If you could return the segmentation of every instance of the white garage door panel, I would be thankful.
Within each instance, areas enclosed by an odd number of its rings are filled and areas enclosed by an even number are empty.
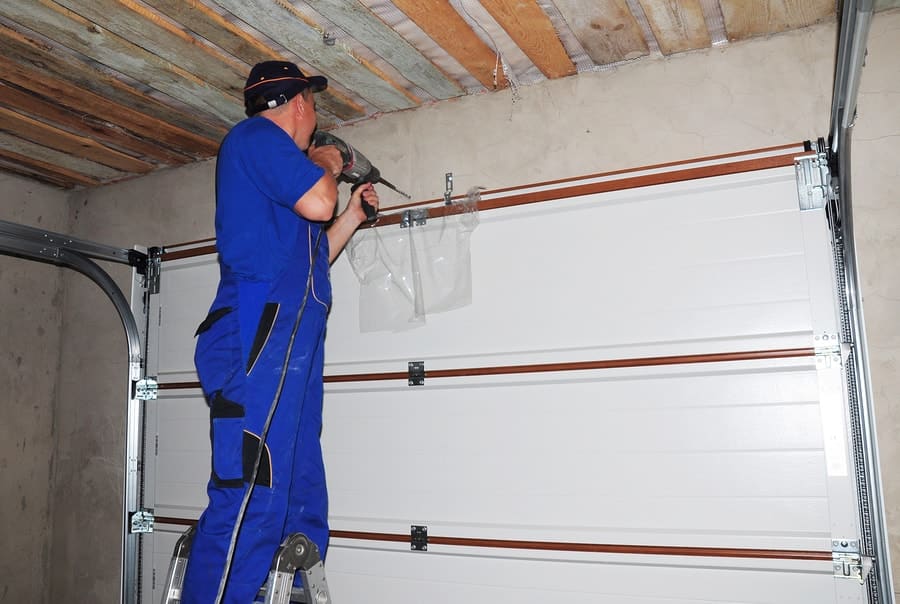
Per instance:
[[[336,295],[330,322],[326,357],[330,372],[349,373],[374,370],[386,359],[433,358],[432,368],[460,366],[462,356],[469,365],[528,362],[537,350],[544,359],[549,351],[605,358],[647,354],[646,345],[653,342],[653,355],[807,346],[811,324],[803,232],[792,168],[757,174],[657,186],[637,191],[620,191],[485,212],[472,236],[473,305],[452,312],[427,316],[427,327],[398,333],[359,333],[357,281],[344,257],[332,269]],[[441,343],[431,350],[425,342]]]
[[[533,539],[534,533],[567,532],[570,526],[593,542],[623,542],[622,538],[663,545],[701,544],[726,547],[739,541],[751,547],[823,549],[830,534],[827,499],[827,480],[815,370],[811,358],[677,367],[590,371],[567,376],[552,374],[478,379],[478,383],[457,379],[427,379],[424,387],[328,384],[323,443],[329,479],[330,508],[334,529],[407,532],[410,523],[443,524],[458,536],[461,532],[502,539]],[[396,520],[376,529],[371,526],[391,518]]]
[[[560,603],[565,604],[706,604],[713,602],[735,604],[783,604],[801,602],[821,604],[835,601],[835,590],[830,563],[806,562],[750,563],[738,560],[671,558],[667,560],[654,556],[640,556],[626,565],[612,557],[584,556],[562,560],[532,560],[481,554],[465,556],[443,553],[440,547],[430,548],[428,552],[380,552],[337,545],[330,549],[327,567],[329,586],[335,602],[389,602],[393,604],[427,603],[432,604],[495,604],[499,602],[530,604]]]
[[[157,449],[156,460],[157,476],[152,494],[152,505],[157,515],[196,519],[207,504],[205,487],[210,475],[209,410],[199,390],[188,390],[173,394],[161,393],[155,405],[155,416],[157,424]]]
[[[361,333],[359,325],[360,286],[345,253],[332,268],[334,302],[327,333],[323,448],[329,486],[332,538],[326,570],[335,603],[380,602],[399,604],[558,602],[577,604],[774,603],[828,604],[865,602],[865,587],[832,577],[831,539],[859,535],[853,466],[847,445],[847,409],[841,375],[814,355],[815,337],[836,331],[830,245],[822,211],[799,212],[794,168],[789,167],[483,211],[471,238],[473,304],[451,312],[429,315],[424,326],[406,331]],[[148,414],[148,429],[158,429],[158,454],[152,456],[148,493],[157,517],[196,518],[205,506],[209,469],[208,410],[198,389],[182,385],[162,393]],[[163,262],[157,351],[160,383],[193,382],[194,330],[206,314],[219,275],[215,254]],[[784,358],[577,370],[565,363],[795,349]],[[180,528],[144,541],[162,574]],[[719,557],[645,555],[649,546],[718,550]],[[428,526],[428,552],[409,552],[410,525]],[[409,361],[425,361],[425,385],[410,387],[404,375]],[[497,368],[500,374],[436,377],[437,369]],[[502,373],[505,365],[558,364],[552,372]],[[645,552],[625,554],[568,551],[613,545]],[[501,549],[499,541],[516,542],[522,549]],[[440,538],[462,540],[462,545],[442,545]],[[441,228],[441,219],[430,219],[425,228]],[[347,383],[334,378],[361,374]],[[746,558],[729,557],[738,548]]]
[[[206,316],[215,294],[219,273],[216,254],[165,262],[160,281],[160,320],[166,327],[160,333],[159,346],[158,375],[161,382],[196,381],[196,376],[193,361],[195,331]]]

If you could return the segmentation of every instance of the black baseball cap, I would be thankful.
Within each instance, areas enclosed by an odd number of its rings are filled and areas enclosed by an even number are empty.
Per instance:
[[[304,90],[310,89],[314,92],[320,92],[326,88],[328,83],[326,78],[322,76],[307,76],[293,63],[285,61],[273,61],[258,62],[251,70],[244,89],[245,112],[248,117],[252,116],[264,110],[276,107],[285,103]]]

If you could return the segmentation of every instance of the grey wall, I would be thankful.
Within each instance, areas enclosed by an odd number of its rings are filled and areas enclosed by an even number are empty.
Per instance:
[[[0,305],[3,315],[0,325],[0,472],[3,492],[0,505],[0,602],[43,602],[46,582],[44,575],[50,550],[51,512],[57,501],[51,497],[55,465],[55,414],[63,300],[61,268],[0,255]],[[66,193],[10,175],[0,175],[0,219],[54,231],[67,231]]]
[[[900,11],[876,15],[869,40],[869,52],[861,83],[858,120],[854,129],[852,148],[853,197],[856,239],[871,373],[878,428],[878,436],[894,573],[895,591],[900,592],[900,476],[896,470],[900,465],[900,267],[900,155],[897,150],[900,143],[900,64],[896,61],[900,53]]]
[[[343,128],[338,134],[360,147],[390,181],[419,199],[440,198],[446,172],[454,172],[456,193],[475,185],[495,188],[795,142],[828,134],[835,39],[833,24],[703,52],[640,62],[615,69],[521,88],[517,96],[507,91],[441,103]],[[124,335],[111,306],[98,289],[77,275],[65,275],[67,321],[61,335],[60,403],[56,421],[58,437],[56,484],[50,500],[66,504],[53,506],[51,602],[80,591],[86,601],[116,601],[118,584],[121,484],[126,363]],[[900,180],[890,145],[897,137],[897,56],[900,49],[900,11],[876,15],[861,103],[861,118],[854,147],[860,245],[884,467],[891,468],[900,455],[895,436],[900,424],[900,414],[892,401],[900,390],[895,367],[900,305],[892,268],[900,247],[894,235],[900,225],[900,208],[895,199]],[[71,196],[69,228],[74,235],[115,245],[175,243],[212,236],[213,162],[209,162]],[[900,480],[884,472],[892,530],[900,530]],[[129,281],[127,269],[111,268],[125,288]],[[385,204],[399,203],[401,198],[383,189]]]
[[[66,595],[77,591],[81,602],[118,602],[123,470],[125,410],[128,360],[125,334],[113,306],[99,288],[77,274],[66,274],[64,280],[67,295],[66,316],[78,318],[66,322],[62,337],[61,391],[67,394],[58,416],[57,478],[53,498],[68,505],[55,507],[51,563],[53,568],[66,570],[51,573],[50,602],[64,601]],[[213,206],[213,187],[209,162],[102,189],[79,192],[71,196],[70,232],[76,236],[124,248],[197,239],[212,234],[210,218]],[[126,296],[130,296],[131,270],[126,266],[113,264],[103,267],[114,277]]]

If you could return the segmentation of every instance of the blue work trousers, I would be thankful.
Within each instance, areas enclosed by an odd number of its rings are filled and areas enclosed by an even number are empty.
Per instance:
[[[240,527],[222,604],[250,604],[265,581],[276,549],[287,535],[300,531],[316,543],[324,559],[328,539],[326,483],[320,443],[322,416],[324,331],[330,299],[327,241],[315,246],[316,224],[302,230],[296,246],[297,261],[290,264],[277,279],[270,283],[240,279],[223,267],[218,291],[208,316],[199,329],[194,363],[211,411],[212,472],[207,488],[209,504],[199,520],[189,557],[182,595],[182,604],[213,604],[217,595],[232,534],[257,456],[266,419],[277,397],[277,406],[267,433],[253,491]],[[291,345],[292,334],[302,307],[302,316]]]

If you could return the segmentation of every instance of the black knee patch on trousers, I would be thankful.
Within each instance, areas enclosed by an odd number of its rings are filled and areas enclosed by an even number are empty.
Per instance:
[[[244,430],[243,447],[243,468],[244,482],[249,483],[252,477],[253,469],[260,447],[260,439],[257,435]],[[260,461],[255,484],[259,486],[271,487],[272,479],[271,459],[268,447],[265,447]]]
[[[224,488],[239,488],[243,486],[244,481],[242,472],[241,459],[233,459],[237,455],[226,453],[241,437],[243,430],[243,420],[245,416],[245,410],[243,406],[222,396],[221,391],[216,391],[211,397],[210,406],[212,458],[211,462],[211,476],[214,483],[218,486]]]

